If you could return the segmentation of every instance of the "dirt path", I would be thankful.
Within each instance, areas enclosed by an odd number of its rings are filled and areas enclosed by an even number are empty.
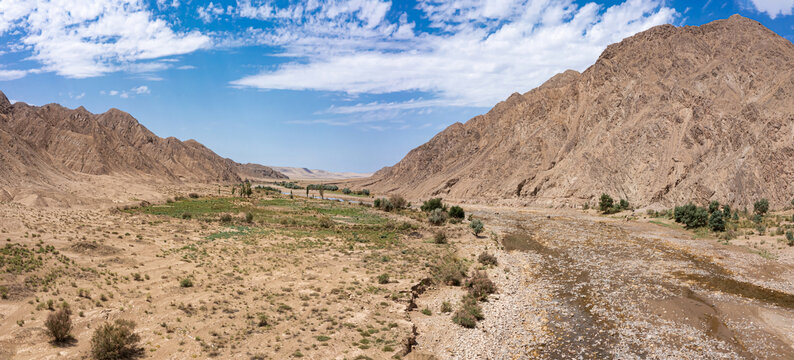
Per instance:
[[[496,253],[501,265],[489,272],[501,291],[483,306],[486,317],[474,330],[455,328],[436,331],[447,319],[420,322],[417,350],[434,353],[439,358],[542,358],[546,359],[663,358],[734,359],[739,358],[794,359],[794,279],[791,264],[766,259],[737,247],[720,245],[715,240],[691,240],[686,233],[652,224],[619,221],[571,212],[553,213],[486,209],[476,214],[500,234],[503,249]],[[476,253],[489,244],[487,240],[477,239],[461,246],[464,252]],[[430,303],[450,295],[440,290],[428,293]]]

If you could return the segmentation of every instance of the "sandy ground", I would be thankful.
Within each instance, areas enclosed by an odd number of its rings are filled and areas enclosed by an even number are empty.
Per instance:
[[[0,204],[0,247],[22,251],[30,269],[8,273],[8,262],[0,277],[0,344],[0,359],[88,358],[92,333],[100,324],[113,319],[135,320],[145,359],[209,358],[260,359],[383,359],[387,358],[446,359],[674,358],[679,359],[794,359],[794,249],[783,244],[771,228],[763,236],[743,231],[738,238],[728,241],[693,234],[666,220],[638,215],[628,222],[623,213],[611,218],[584,211],[465,205],[467,212],[486,223],[486,231],[478,237],[469,232],[468,222],[430,227],[420,212],[385,213],[353,203],[302,198],[306,191],[296,190],[293,197],[258,192],[253,199],[233,199],[233,206],[259,210],[252,224],[242,222],[243,212],[232,212],[233,222],[225,223],[209,218],[156,215],[156,211],[174,206],[163,199],[191,192],[217,197],[218,186],[196,185],[138,190],[139,195],[121,194],[116,200],[92,206],[52,207]],[[456,310],[466,288],[429,282],[434,264],[446,253],[455,253],[469,269],[486,271],[498,290],[481,303],[484,318],[471,330],[452,323],[453,312],[442,312],[445,301]],[[51,344],[42,324],[51,310],[65,300],[73,310],[74,341],[67,344]],[[149,211],[117,211],[107,205],[139,203],[142,197],[158,201]],[[366,231],[354,224],[362,217],[381,221],[370,233],[376,241],[358,239]],[[316,207],[333,210],[329,229],[300,224],[324,217]],[[496,256],[497,266],[479,264],[476,257],[485,251]],[[373,199],[326,192],[325,196],[365,202]],[[435,232],[444,231],[450,244],[434,244],[432,238]],[[193,287],[181,287],[180,280],[190,277]],[[385,272],[391,276],[384,284],[376,278]],[[230,189],[223,187],[219,193],[227,199]]]

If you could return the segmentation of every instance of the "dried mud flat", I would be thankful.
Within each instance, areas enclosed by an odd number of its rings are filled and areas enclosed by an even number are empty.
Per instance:
[[[739,358],[794,359],[794,274],[789,247],[778,260],[769,260],[738,246],[722,245],[715,240],[693,240],[689,233],[653,224],[592,216],[574,211],[539,210],[535,211],[483,207],[477,212],[496,233],[489,237],[465,238],[459,246],[461,255],[471,257],[487,248],[497,256],[500,265],[488,271],[500,291],[483,304],[484,318],[474,330],[448,326],[450,320],[443,314],[429,317],[413,316],[419,334],[413,357],[432,356],[444,359],[486,358],[491,359],[593,359],[616,358],[734,359]],[[443,302],[459,298],[455,288],[442,287],[428,291],[416,301],[418,305],[436,309]]]

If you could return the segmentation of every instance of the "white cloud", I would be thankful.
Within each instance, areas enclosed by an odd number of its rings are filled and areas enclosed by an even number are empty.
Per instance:
[[[137,66],[146,66],[139,62],[174,55],[189,53],[210,45],[210,38],[196,31],[186,32],[175,32],[166,21],[155,17],[147,8],[144,0],[46,0],[38,1],[16,0],[0,0],[0,35],[12,31],[19,31],[22,47],[16,50],[31,50],[31,58],[41,63],[45,71],[53,71],[60,75],[73,78],[82,78],[98,76],[110,72],[133,69]],[[179,5],[175,0],[170,5]]]
[[[196,67],[192,65],[185,65],[177,67],[178,70],[187,70],[196,69]]]
[[[27,71],[21,70],[8,70],[0,69],[0,81],[7,81],[19,79],[25,77],[27,73]]]
[[[212,1],[206,6],[199,6],[197,9],[198,16],[203,22],[208,23],[212,21],[216,18],[221,15],[225,13],[223,6],[219,4],[215,5]]]
[[[329,13],[325,5],[283,28],[290,31],[260,34],[264,41],[283,41],[284,55],[300,57],[303,61],[290,63],[233,81],[234,86],[267,89],[310,90],[341,92],[349,94],[380,94],[404,91],[420,91],[435,95],[431,100],[413,101],[402,104],[378,103],[332,108],[329,112],[346,113],[426,106],[490,106],[515,92],[525,92],[535,87],[556,73],[569,69],[582,70],[594,62],[606,46],[652,26],[671,22],[676,16],[675,10],[664,6],[662,0],[629,0],[607,8],[591,3],[579,6],[569,0],[507,0],[501,1],[462,0],[454,2],[421,1],[419,8],[437,31],[416,33],[414,26],[409,31],[399,31],[407,24],[406,17],[400,15],[400,21],[391,24],[377,11],[364,12],[378,25],[370,29],[366,26],[372,23],[358,19],[347,34],[334,37],[328,35],[343,27],[314,27],[324,22],[319,14]],[[271,6],[251,13],[261,17],[274,16],[283,11]],[[287,14],[307,13],[294,7]]]
[[[148,86],[142,85],[137,87],[134,87],[128,90],[124,90],[120,91],[116,90],[100,91],[100,94],[104,95],[117,96],[121,98],[128,98],[132,95],[139,95],[150,94],[151,92]]]
[[[775,19],[779,15],[791,15],[794,10],[794,0],[750,0],[756,9],[761,12],[765,12],[771,17],[769,18]]]

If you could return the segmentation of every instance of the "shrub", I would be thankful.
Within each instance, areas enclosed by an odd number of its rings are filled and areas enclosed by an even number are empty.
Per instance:
[[[478,219],[475,219],[470,222],[470,227],[472,231],[475,236],[479,236],[484,230],[484,226],[482,222]]]
[[[467,328],[475,328],[477,321],[484,319],[483,317],[482,311],[476,299],[467,295],[462,298],[458,309],[454,314],[452,319],[454,323]]]
[[[711,214],[709,221],[709,227],[714,231],[721,232],[725,230],[725,222],[723,217],[723,213],[719,210],[714,210]]]
[[[769,203],[767,199],[762,198],[754,203],[753,209],[754,213],[760,215],[764,215],[768,212],[769,208]]]
[[[432,311],[427,307],[425,307],[425,308],[421,310],[421,313],[427,316],[431,316],[432,315]]]
[[[245,214],[245,220],[247,223],[251,223],[253,220],[254,215],[251,213],[249,212]]]
[[[360,192],[361,195],[369,196],[370,195],[370,191],[367,189],[362,189]]]
[[[182,214],[182,219],[191,219],[192,217],[192,215],[191,214],[186,212]]]
[[[440,312],[445,313],[453,312],[452,311],[452,307],[450,303],[446,301],[443,301],[441,307]]]
[[[438,260],[431,268],[431,273],[436,283],[447,285],[458,286],[462,284],[465,274],[466,267],[460,259],[451,255],[448,255]]]
[[[478,260],[481,264],[485,265],[489,265],[496,266],[498,262],[495,256],[491,254],[484,252],[478,256]]]
[[[624,199],[620,199],[617,209],[619,211],[616,211],[616,212],[629,209],[630,205],[628,201]]]
[[[377,280],[379,284],[388,284],[390,281],[390,277],[388,273],[383,273],[377,277]]]
[[[730,206],[726,204],[727,205],[723,205],[723,210],[722,210],[724,219],[725,218],[730,218],[731,214],[731,208]]]
[[[785,235],[786,236],[787,244],[790,246],[794,246],[794,231],[788,230]]]
[[[139,354],[141,350],[137,345],[140,340],[140,336],[134,333],[135,322],[119,319],[112,323],[108,322],[102,325],[95,331],[91,341],[91,354],[94,359],[101,360],[107,360],[126,359],[134,357]]]
[[[609,213],[613,208],[614,202],[610,195],[604,193],[604,194],[601,195],[599,202],[599,210],[603,213]]]
[[[196,193],[189,193],[189,195],[187,195],[191,198],[195,199],[199,197],[200,196]]]
[[[442,209],[438,208],[436,208],[430,212],[429,217],[428,215],[428,220],[430,224],[435,225],[437,226],[442,225],[446,222],[447,218],[447,214]]]
[[[439,209],[444,210],[445,208],[442,202],[442,198],[433,198],[424,202],[420,209],[425,212],[431,212],[437,209]]]
[[[720,205],[718,201],[714,200],[709,203],[708,211],[710,214],[713,213],[718,210]]]
[[[434,232],[433,240],[435,244],[445,244],[447,243],[447,239],[446,235],[443,231],[439,231],[435,233]]]
[[[226,223],[227,223],[232,221],[232,217],[231,214],[223,214],[222,216],[221,214],[220,221]]]
[[[348,188],[344,188],[342,191],[342,193],[348,195],[352,193],[352,192],[353,191]]]
[[[45,322],[45,326],[49,335],[53,337],[56,343],[63,343],[71,338],[70,332],[72,328],[72,322],[70,318],[70,311],[67,306],[49,314]]]
[[[267,315],[264,313],[260,313],[256,316],[258,317],[258,321],[257,323],[259,327],[263,327],[268,325],[269,323]]]
[[[703,227],[707,225],[709,218],[708,212],[705,208],[699,207],[691,203],[686,205],[677,207],[675,209],[675,221],[684,224],[688,228],[694,228]]]
[[[389,199],[388,201],[393,205],[394,209],[400,210],[401,209],[407,208],[409,205],[407,201],[401,196],[397,195],[392,195]]]
[[[191,278],[189,277],[187,277],[180,280],[180,286],[184,288],[186,288],[193,287],[193,283]]]
[[[465,217],[465,213],[463,209],[459,206],[451,206],[449,210],[449,216],[453,218],[462,219],[466,218]]]
[[[496,291],[496,287],[494,283],[488,278],[487,273],[480,271],[476,271],[471,277],[467,284],[468,290],[470,295],[476,299],[481,301],[486,299],[488,295],[492,294]]]

